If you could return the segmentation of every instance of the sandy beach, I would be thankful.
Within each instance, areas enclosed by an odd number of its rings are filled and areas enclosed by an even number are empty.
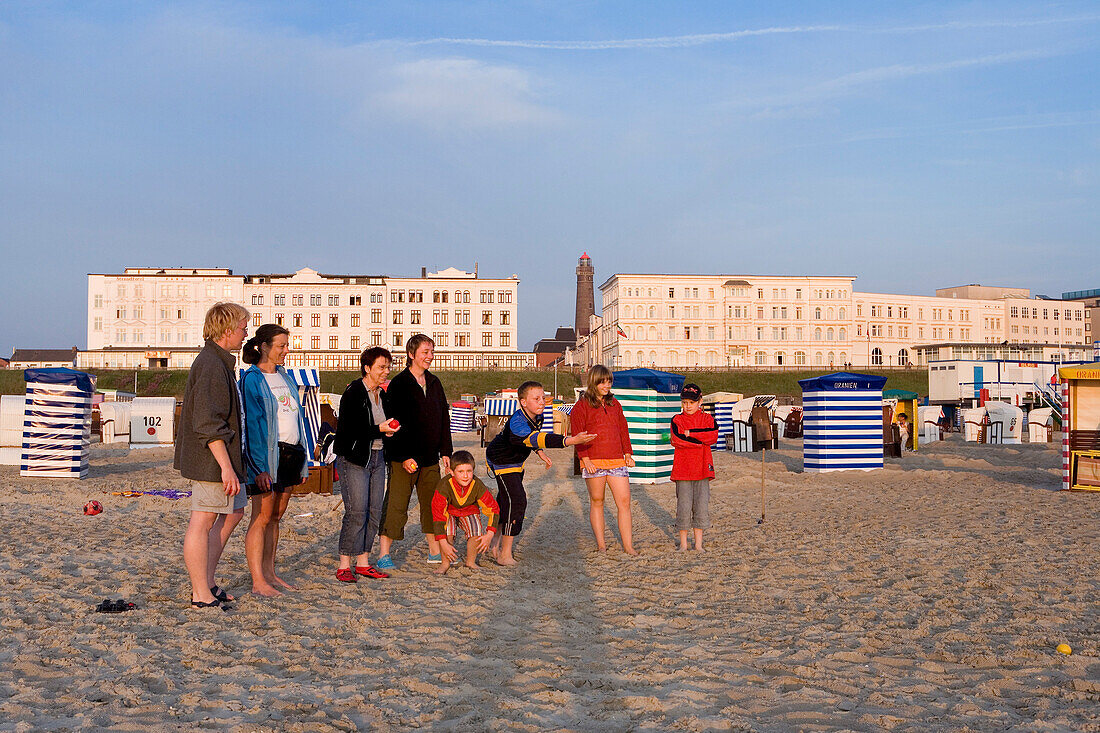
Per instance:
[[[1059,445],[986,446],[963,443],[954,435],[870,473],[803,474],[799,440],[767,455],[767,522],[758,527],[760,455],[718,454],[706,553],[673,553],[675,499],[672,484],[634,488],[635,543],[642,556],[592,552],[584,484],[571,476],[570,453],[557,450],[551,470],[529,461],[530,520],[517,545],[520,568],[455,569],[443,579],[432,575],[417,526],[394,549],[399,569],[390,580],[340,584],[333,577],[340,513],[331,511],[338,497],[310,495],[294,499],[284,524],[279,567],[300,590],[273,600],[250,596],[241,525],[227,548],[219,580],[241,599],[230,613],[190,610],[180,547],[190,502],[111,496],[112,491],[183,487],[167,449],[135,450],[95,446],[90,477],[83,481],[22,479],[15,467],[0,467],[0,516],[3,526],[0,674],[0,730],[399,730],[418,727],[435,730],[1100,730],[1100,494],[1061,493]],[[100,600],[119,597],[138,603],[138,610],[123,614],[93,613]],[[84,517],[80,506],[91,498],[106,505],[102,516]],[[484,458],[472,437],[455,442]],[[1062,641],[1074,648],[1069,657],[1054,651]]]

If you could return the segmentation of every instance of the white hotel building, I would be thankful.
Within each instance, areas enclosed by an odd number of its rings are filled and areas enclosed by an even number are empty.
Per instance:
[[[287,366],[308,366],[326,370],[358,370],[360,351],[371,346],[383,346],[393,351],[396,368],[404,365],[404,343],[415,333],[426,333],[436,342],[435,369],[533,368],[535,355],[517,351],[518,277],[488,278],[453,268],[430,273],[423,269],[419,278],[397,278],[380,275],[326,275],[305,267],[292,274],[234,275],[230,269],[186,269],[126,268],[122,274],[88,274],[88,349],[78,354],[77,363],[80,368],[188,368],[202,344],[202,325],[207,308],[219,301],[235,301],[251,312],[253,328],[265,323],[280,323],[292,333]]]
[[[1092,339],[1088,310],[1081,302],[1033,298],[1026,289],[967,286],[938,290],[935,297],[854,292],[852,276],[754,276],[622,274],[615,274],[601,285],[602,305],[595,345],[583,343],[577,351],[600,354],[600,362],[617,367],[655,366],[659,367],[840,368],[848,366],[863,368],[920,365],[941,358],[993,358],[1004,343],[1013,345],[1014,353],[1030,360],[1073,360],[1091,357]]]

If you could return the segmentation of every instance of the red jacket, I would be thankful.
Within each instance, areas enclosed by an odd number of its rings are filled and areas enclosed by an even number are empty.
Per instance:
[[[570,413],[570,422],[571,434],[575,436],[581,432],[596,433],[596,438],[592,443],[575,445],[579,458],[602,459],[619,459],[628,454],[633,454],[627,422],[621,404],[613,397],[609,403],[593,408],[583,396],[576,403]]]
[[[675,449],[671,479],[685,481],[708,479],[714,477],[713,460],[710,446],[716,442],[718,437],[718,429],[712,416],[701,409],[692,415],[681,413],[674,416],[671,421],[670,440]],[[690,431],[690,436],[685,435],[685,431]]]

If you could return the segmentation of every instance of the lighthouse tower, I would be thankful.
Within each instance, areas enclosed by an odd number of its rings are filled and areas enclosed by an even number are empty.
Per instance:
[[[577,338],[589,335],[589,317],[595,314],[594,303],[594,269],[586,252],[580,257],[576,271],[577,279],[575,331]]]

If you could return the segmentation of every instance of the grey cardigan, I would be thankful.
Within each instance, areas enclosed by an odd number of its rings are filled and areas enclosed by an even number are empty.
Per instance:
[[[209,482],[222,482],[221,469],[208,446],[211,441],[220,440],[224,442],[232,465],[240,481],[245,481],[242,454],[242,420],[241,403],[233,373],[235,362],[233,355],[212,341],[208,339],[195,359],[188,375],[178,428],[176,432],[174,466],[184,478]]]

